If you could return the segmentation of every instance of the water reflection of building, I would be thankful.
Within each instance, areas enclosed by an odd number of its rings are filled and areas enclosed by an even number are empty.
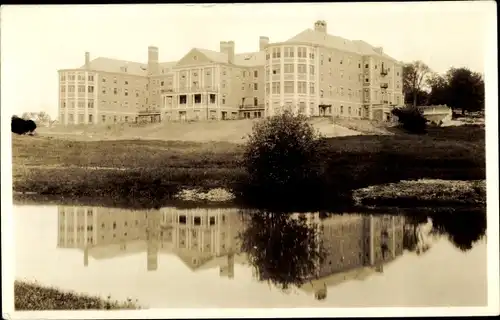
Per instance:
[[[87,267],[89,256],[96,260],[105,259],[142,252],[146,253],[147,270],[158,270],[158,255],[163,254],[174,254],[182,260],[187,267],[194,271],[219,268],[221,277],[234,278],[234,264],[242,264],[246,262],[246,256],[240,253],[240,245],[237,237],[244,227],[237,209],[189,209],[163,208],[159,210],[145,210],[137,211],[109,208],[67,207],[60,206],[58,214],[59,227],[58,248],[78,248],[84,251],[84,263]],[[301,287],[304,291],[314,293],[317,298],[326,297],[328,287],[351,279],[363,279],[375,272],[383,272],[383,266],[403,253],[403,234],[404,222],[403,217],[392,216],[354,215],[334,215],[322,220],[317,213],[306,215],[308,224],[317,229],[316,237],[326,255],[322,261],[318,263],[316,274],[312,274],[309,282]],[[253,270],[254,277],[259,278],[258,270]]]
[[[323,261],[318,264],[317,273],[310,282],[302,287],[306,291],[311,291],[315,293],[316,298],[321,299],[326,297],[326,291],[327,287],[352,279],[363,279],[374,272],[383,272],[384,265],[403,253],[403,238],[404,218],[395,216],[383,216],[341,215],[327,218],[321,221],[319,228],[320,241],[324,250],[325,255]]]
[[[58,248],[78,248],[84,251],[84,264],[88,266],[88,257],[95,259],[106,259],[141,252],[146,252],[147,258],[147,270],[156,270],[158,266],[158,254],[163,253],[174,253],[192,270],[219,267],[221,276],[232,278],[234,274],[234,254],[239,247],[236,241],[237,232],[241,228],[238,214],[230,209],[187,209],[165,208],[158,210],[145,210],[137,211],[109,208],[65,207],[61,205],[58,210]]]

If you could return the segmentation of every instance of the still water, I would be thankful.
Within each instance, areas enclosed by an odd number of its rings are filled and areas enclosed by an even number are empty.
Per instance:
[[[318,213],[288,216],[269,213],[243,213],[237,209],[180,209],[167,207],[157,210],[131,210],[97,207],[49,206],[19,206],[14,207],[16,244],[15,275],[18,280],[36,280],[43,285],[121,300],[137,299],[144,308],[245,307],[352,307],[483,306],[487,304],[487,289],[485,223],[472,221],[465,229],[450,222],[427,218],[417,220],[399,216],[351,214],[326,216]]]

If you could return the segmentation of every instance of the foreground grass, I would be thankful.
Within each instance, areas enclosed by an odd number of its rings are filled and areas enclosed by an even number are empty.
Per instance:
[[[130,299],[125,302],[113,301],[109,296],[107,300],[99,298],[67,291],[62,291],[56,288],[47,287],[34,283],[19,281],[15,281],[14,286],[14,295],[15,309],[19,311],[59,310],[78,310],[89,309],[94,310],[105,309],[141,309],[138,305]]]
[[[223,187],[236,192],[245,180],[246,173],[240,164],[243,152],[241,145],[226,143],[201,143],[166,141],[147,141],[137,140],[78,142],[45,138],[13,137],[13,183],[15,191],[74,197],[91,197],[104,196],[117,202],[127,199],[144,199],[143,206],[155,206],[167,200],[182,187],[194,187],[205,189]],[[485,154],[484,127],[476,126],[430,128],[426,135],[411,135],[398,132],[394,135],[376,136],[356,136],[324,139],[325,156],[323,165],[327,192],[331,194],[363,188],[372,185],[419,179],[470,180],[485,180]]]

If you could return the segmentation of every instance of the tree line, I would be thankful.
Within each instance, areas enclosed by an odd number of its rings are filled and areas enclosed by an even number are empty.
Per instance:
[[[465,67],[457,68],[453,67],[443,74],[433,72],[426,64],[421,61],[414,61],[403,66],[403,92],[406,105],[410,105],[414,107],[424,105],[446,105],[455,110],[461,111],[461,113],[483,111],[485,106],[484,97],[484,79],[482,74],[472,71]]]

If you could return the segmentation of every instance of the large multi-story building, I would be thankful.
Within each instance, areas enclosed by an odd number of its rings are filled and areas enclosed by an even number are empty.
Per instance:
[[[261,36],[259,40],[259,51],[236,54],[234,41],[221,41],[219,52],[204,49],[194,48],[178,61],[160,63],[158,47],[148,47],[148,63],[131,62],[99,57],[91,61],[89,52],[85,54],[85,64],[79,68],[59,70],[60,122],[64,124],[84,124],[134,122],[144,119],[148,121],[223,120],[242,118],[256,118],[275,115],[287,109],[306,116],[348,117],[381,120],[388,120],[392,107],[403,104],[402,81],[402,63],[384,53],[382,47],[374,47],[361,40],[352,41],[328,34],[326,21],[316,21],[313,29],[307,29],[284,42],[270,43],[268,37]]]

